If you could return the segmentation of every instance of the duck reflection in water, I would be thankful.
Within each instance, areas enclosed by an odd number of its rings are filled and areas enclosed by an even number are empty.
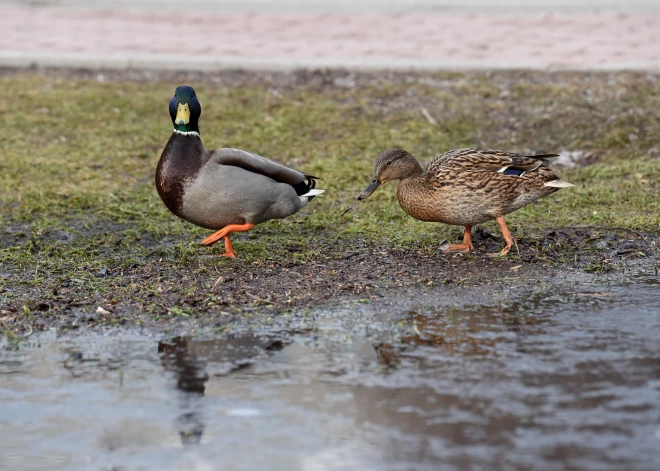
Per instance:
[[[161,359],[161,363],[165,370],[175,372],[177,381],[176,388],[181,391],[180,400],[180,409],[183,411],[177,420],[177,426],[182,444],[186,446],[199,444],[201,440],[205,427],[203,419],[202,400],[205,390],[205,385],[209,378],[206,372],[206,365],[202,360],[190,354],[188,346],[189,340],[183,337],[178,337],[159,342],[158,349]]]
[[[177,426],[183,446],[199,444],[205,429],[204,416],[204,397],[209,377],[208,370],[214,378],[236,373],[249,368],[260,355],[269,355],[284,348],[287,342],[278,338],[266,336],[246,336],[244,337],[231,337],[223,339],[200,339],[181,337],[160,341],[158,347],[163,368],[167,371],[173,372],[176,376],[176,388],[180,393],[180,406],[181,413],[177,420]]]
[[[408,334],[402,336],[396,344],[382,342],[373,345],[378,357],[379,363],[389,367],[396,367],[401,361],[401,355],[408,350],[420,347],[442,348],[445,353],[469,355],[488,355],[493,353],[499,340],[498,334],[518,331],[522,326],[541,324],[547,321],[544,317],[529,315],[537,310],[541,300],[534,296],[526,303],[514,302],[507,306],[478,306],[462,309],[448,308],[436,313],[421,313],[410,311],[404,320],[410,327]]]

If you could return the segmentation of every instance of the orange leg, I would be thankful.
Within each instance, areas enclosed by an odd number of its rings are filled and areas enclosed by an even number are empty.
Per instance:
[[[225,245],[226,251],[223,255],[222,253],[221,256],[226,257],[236,258],[236,253],[233,248],[231,243],[230,236],[226,235],[224,238]]]
[[[237,232],[247,231],[253,228],[255,224],[246,223],[241,225],[235,224],[229,225],[201,241],[201,245],[210,246],[214,244],[223,238],[225,239],[226,254],[221,255],[235,258],[236,253],[233,249],[230,239],[230,234]]]
[[[463,244],[446,244],[440,247],[440,250],[447,253],[454,252],[468,252],[473,249],[473,245],[471,242],[471,226],[467,225],[465,228],[464,235]]]
[[[507,255],[514,244],[514,240],[507,226],[505,221],[504,216],[499,216],[497,219],[501,229],[504,240],[505,238],[506,246],[498,253],[488,255],[492,256],[502,256]]]

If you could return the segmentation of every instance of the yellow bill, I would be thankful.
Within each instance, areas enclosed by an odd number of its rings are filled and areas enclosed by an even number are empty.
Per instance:
[[[190,117],[190,109],[188,104],[179,103],[178,105],[177,112],[175,120],[175,123],[179,125],[184,125],[189,123]]]

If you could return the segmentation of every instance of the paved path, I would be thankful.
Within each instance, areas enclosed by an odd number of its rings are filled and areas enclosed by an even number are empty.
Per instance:
[[[519,13],[489,14],[428,11],[424,13],[389,13],[385,11],[331,13],[278,13],[267,10],[261,13],[227,12],[222,9],[181,11],[167,6],[179,5],[166,0],[160,11],[153,0],[142,0],[138,4],[144,10],[126,9],[120,1],[91,8],[21,7],[5,0],[0,3],[0,65],[42,65],[90,67],[188,69],[206,70],[228,68],[288,69],[298,67],[332,67],[408,69],[544,68],[587,70],[660,70],[660,12],[650,8],[622,12],[561,11],[557,13]],[[50,0],[54,5],[67,4],[66,0]],[[117,3],[114,10],[98,9]],[[417,4],[434,4],[418,0]],[[523,4],[531,0],[517,0]]]
[[[656,0],[475,0],[0,0],[0,6],[28,6],[85,8],[95,10],[123,10],[127,9],[142,10],[196,11],[210,13],[250,12],[287,13],[404,13],[451,12],[488,14],[582,12],[648,12],[653,11],[660,12],[660,3]]]

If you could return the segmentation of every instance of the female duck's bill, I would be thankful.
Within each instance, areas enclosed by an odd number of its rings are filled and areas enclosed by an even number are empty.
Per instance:
[[[374,178],[363,192],[358,196],[357,200],[363,200],[367,198],[372,194],[379,188],[387,182],[386,180],[381,180]]]

